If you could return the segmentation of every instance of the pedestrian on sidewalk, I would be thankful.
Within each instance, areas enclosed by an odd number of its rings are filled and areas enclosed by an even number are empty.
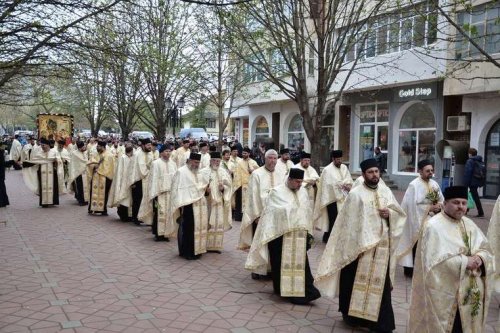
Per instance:
[[[477,155],[477,150],[474,148],[469,148],[468,152],[469,158],[466,163],[465,167],[464,180],[464,185],[468,187],[477,208],[478,215],[475,217],[484,217],[484,213],[480,199],[478,193],[478,188],[483,187],[485,183],[485,166],[483,160],[481,156]]]
[[[5,213],[6,208],[9,204],[9,200],[7,195],[5,183],[5,169],[7,165],[7,163],[5,157],[5,149],[3,145],[3,142],[0,142],[0,223],[5,223],[6,221],[6,211]]]

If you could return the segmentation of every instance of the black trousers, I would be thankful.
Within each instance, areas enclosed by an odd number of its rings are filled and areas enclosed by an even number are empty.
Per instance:
[[[327,208],[329,223],[329,231],[324,233],[323,238],[323,243],[327,243],[329,238],[336,219],[337,217],[338,212],[337,207],[337,203],[335,202],[328,205]]]
[[[158,211],[157,204],[158,200],[156,197],[153,201],[153,214],[152,229],[152,233],[156,236],[158,236]]]
[[[195,247],[194,234],[194,216],[192,204],[182,207],[182,216],[179,227],[178,232],[178,243],[179,255],[187,259],[195,256],[194,247]]]
[[[117,209],[117,213],[121,221],[125,222],[129,222],[131,221],[131,217],[129,217],[128,208],[128,207],[121,205],[119,205]]]
[[[79,202],[77,203],[83,204],[85,203],[84,190],[83,183],[83,179],[81,175],[74,180],[73,184],[75,195],[75,199]]]
[[[474,201],[479,215],[484,215],[484,213],[480,199],[478,193],[478,187],[476,186],[470,186],[469,189],[472,197]]]
[[[133,221],[138,221],[138,219],[137,218],[141,203],[143,194],[142,187],[142,180],[141,180],[133,184],[132,193],[132,217]]]
[[[462,327],[460,313],[458,309],[457,310],[453,326],[451,333],[463,333],[463,329]]]
[[[417,241],[412,249],[412,257],[413,267],[408,267],[404,266],[404,275],[409,277],[413,276],[414,267],[416,252],[417,247],[418,243],[418,241]]]
[[[241,221],[242,219],[243,214],[242,209],[242,188],[240,187],[235,193],[235,208],[233,213],[233,217],[235,221]]]
[[[386,277],[381,302],[379,316],[377,322],[373,322],[368,320],[350,316],[348,314],[358,262],[358,258],[353,262],[341,269],[340,277],[339,300],[339,310],[343,315],[343,317],[347,317],[351,323],[379,332],[392,332],[395,328],[395,320],[392,306],[390,285],[389,268]]]
[[[271,267],[272,272],[271,273],[273,284],[274,293],[281,296],[280,284],[281,280],[281,269],[282,251],[282,247],[283,237],[281,236],[272,241],[268,243],[268,247],[269,251]],[[305,297],[287,297],[295,304],[306,304],[312,301],[321,297],[319,290],[313,285],[314,281],[309,264],[308,258],[306,254],[305,277]]]

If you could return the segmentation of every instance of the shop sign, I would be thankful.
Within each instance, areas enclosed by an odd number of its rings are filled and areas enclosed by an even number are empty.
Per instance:
[[[394,98],[394,102],[403,102],[411,100],[419,100],[432,99],[436,98],[437,94],[437,86],[435,82],[431,84],[424,84],[416,86],[412,86],[397,88],[395,89]]]

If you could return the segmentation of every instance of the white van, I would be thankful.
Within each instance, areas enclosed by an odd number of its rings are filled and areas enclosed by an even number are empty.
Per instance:
[[[179,137],[182,139],[188,138],[193,139],[199,141],[201,140],[208,141],[208,135],[204,129],[202,128],[185,128],[180,130]]]

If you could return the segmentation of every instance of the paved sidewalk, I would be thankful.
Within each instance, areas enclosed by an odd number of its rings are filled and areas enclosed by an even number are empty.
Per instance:
[[[187,261],[178,257],[176,242],[155,243],[149,227],[139,227],[119,221],[113,209],[109,217],[95,217],[87,215],[86,207],[79,207],[70,195],[61,196],[61,206],[44,209],[37,207],[38,199],[23,185],[21,172],[7,172],[7,187],[11,204],[7,211],[8,223],[0,226],[0,332],[219,332],[355,332],[344,324],[338,311],[338,300],[323,297],[310,306],[295,306],[273,295],[271,282],[254,281],[243,268],[246,253],[236,250],[239,223],[235,223],[233,229],[226,234],[224,254],[204,254],[201,260]],[[397,332],[406,332],[407,311],[411,284],[399,269],[392,296],[396,316]],[[499,332],[499,297],[498,293],[492,300],[489,313],[487,332]],[[316,243],[309,253],[314,273],[324,247],[323,243]],[[494,202],[485,202],[485,211],[489,215]],[[482,228],[486,227],[488,219],[478,221]]]

